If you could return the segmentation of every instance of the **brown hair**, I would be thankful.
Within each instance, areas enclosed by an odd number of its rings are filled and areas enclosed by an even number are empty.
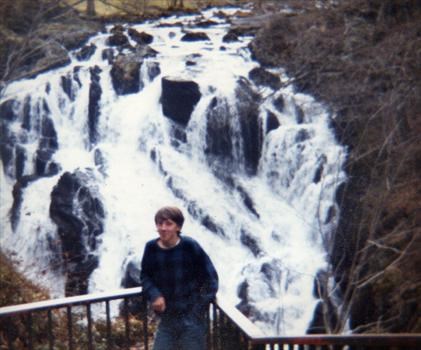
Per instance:
[[[156,212],[154,220],[156,225],[164,220],[169,219],[175,222],[180,228],[181,229],[183,225],[184,221],[184,217],[182,212],[179,208],[171,206],[165,206],[167,207],[163,207]]]

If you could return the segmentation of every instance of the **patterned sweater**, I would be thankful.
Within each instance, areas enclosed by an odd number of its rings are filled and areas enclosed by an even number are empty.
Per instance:
[[[164,296],[166,303],[166,309],[165,314],[183,314],[191,312],[201,314],[212,300],[214,299],[218,288],[218,275],[209,257],[198,243],[194,239],[184,236],[180,236],[180,241],[176,246],[169,249],[163,249],[158,244],[158,239],[151,240],[146,244],[141,265],[141,282],[145,293],[149,300],[153,301],[160,296]]]

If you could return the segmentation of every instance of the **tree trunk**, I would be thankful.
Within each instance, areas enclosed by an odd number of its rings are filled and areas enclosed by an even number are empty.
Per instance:
[[[96,15],[95,6],[95,0],[87,0],[87,15],[90,16],[94,16]]]

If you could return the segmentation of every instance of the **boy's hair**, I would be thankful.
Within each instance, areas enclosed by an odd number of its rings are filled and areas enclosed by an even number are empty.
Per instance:
[[[181,229],[183,225],[184,221],[184,217],[182,212],[179,208],[171,206],[165,206],[167,207],[163,207],[156,212],[154,220],[156,225],[164,220],[169,219],[175,222],[180,228]]]

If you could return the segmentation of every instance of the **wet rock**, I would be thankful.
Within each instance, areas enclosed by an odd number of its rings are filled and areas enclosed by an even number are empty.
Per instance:
[[[143,84],[140,78],[140,68],[143,62],[142,58],[135,55],[125,55],[119,54],[113,64],[110,74],[111,74],[112,82],[114,89],[118,95],[124,95],[138,92],[143,88]]]
[[[256,238],[252,236],[253,235],[243,229],[241,229],[240,240],[240,242],[248,248],[249,248],[255,257],[258,257],[262,252],[262,251]]]
[[[133,257],[126,259],[129,261],[124,265],[126,265],[122,281],[121,282],[121,286],[124,288],[129,288],[138,287],[141,285],[140,274],[141,273],[140,266],[140,261]],[[133,297],[128,299],[128,304],[127,306],[130,314],[137,315],[141,312],[143,308],[142,297]]]
[[[128,33],[131,39],[135,41],[136,43],[144,45],[153,43],[153,36],[145,32],[139,32],[136,30],[132,28],[128,28]]]
[[[129,43],[129,41],[127,37],[124,33],[120,32],[115,32],[115,33],[107,38],[106,43],[109,46],[121,46],[125,45]]]
[[[318,183],[321,181],[323,173],[324,167],[327,161],[327,157],[324,154],[318,159],[318,163],[316,171],[314,175],[313,180],[314,183]]]
[[[91,80],[89,92],[88,116],[89,136],[90,144],[93,145],[97,142],[98,134],[97,126],[99,121],[100,111],[100,104],[99,104],[102,93],[102,89],[100,83],[100,74],[101,70],[98,66],[94,66],[96,67],[90,69]]]
[[[304,129],[300,129],[296,135],[295,140],[295,142],[300,143],[305,141],[311,138],[311,136],[308,130]]]
[[[226,43],[228,43],[235,42],[239,40],[238,36],[234,31],[230,30],[227,34],[224,35],[222,41]]]
[[[303,123],[305,119],[305,115],[303,109],[301,107],[297,106],[295,106],[295,114],[296,120],[298,124],[302,124]]]
[[[255,84],[264,86],[268,86],[274,90],[278,90],[281,86],[281,82],[279,76],[276,75],[271,73],[260,67],[256,67],[251,70],[248,75],[250,80],[252,80]]]
[[[95,179],[89,171],[83,172],[79,170],[72,173],[66,171],[60,178],[57,184],[53,189],[51,195],[51,201],[49,210],[51,219],[57,226],[58,235],[61,241],[62,250],[62,255],[66,277],[66,295],[78,295],[87,293],[88,279],[93,270],[98,266],[98,259],[95,253],[97,246],[97,237],[103,233],[104,210],[98,193],[95,184]]]
[[[214,158],[218,158],[221,162],[226,163],[223,167],[228,166],[228,163],[232,162],[233,158],[232,129],[230,122],[232,117],[226,100],[214,97],[207,108],[206,115],[206,146],[205,153],[210,164],[214,162]]]
[[[147,64],[147,72],[149,80],[152,81],[158,76],[162,73],[161,72],[160,66],[158,62],[152,62],[148,61]]]
[[[114,60],[114,50],[111,48],[107,48],[102,51],[101,56],[103,60],[107,60],[110,65]]]
[[[19,223],[20,215],[20,211],[23,199],[23,194],[24,190],[28,185],[34,181],[36,181],[39,177],[35,175],[23,176],[18,179],[17,180],[13,187],[12,194],[13,198],[13,202],[10,213],[11,217],[10,219],[12,230],[15,231]]]
[[[260,96],[255,92],[253,90],[249,82],[243,78],[239,78],[235,92],[237,99],[237,104],[236,102],[237,109],[240,119],[240,124],[242,135],[242,140],[245,162],[245,170],[250,175],[256,174],[259,160],[261,155],[262,143],[261,127],[259,123],[259,110]]]
[[[265,131],[267,135],[270,131],[277,129],[280,125],[280,123],[276,115],[273,113],[269,111],[268,111],[266,119],[266,129]]]
[[[246,207],[252,214],[258,218],[260,218],[260,216],[255,208],[253,200],[243,187],[239,186],[236,187],[236,188],[243,202]]]
[[[285,104],[284,100],[283,95],[280,95],[274,99],[273,104],[276,109],[280,112],[282,113],[284,109],[285,105]]]
[[[189,121],[194,108],[200,99],[201,95],[198,84],[196,82],[173,77],[167,77],[162,77],[162,91],[161,100],[163,112],[165,116],[182,125],[187,125]]]
[[[61,76],[61,86],[63,90],[72,102],[73,100],[74,102],[75,96],[73,89],[73,85],[72,78],[69,73],[65,76]]]
[[[90,44],[83,47],[76,53],[76,58],[80,61],[85,61],[89,59],[95,52],[97,48],[94,44]]]
[[[184,36],[180,39],[183,41],[191,42],[196,41],[208,41],[210,40],[206,33],[202,32],[188,32],[184,34]]]
[[[218,22],[217,22],[210,20],[204,20],[199,22],[198,22],[194,24],[195,27],[204,28],[208,28],[213,26],[218,25]]]

